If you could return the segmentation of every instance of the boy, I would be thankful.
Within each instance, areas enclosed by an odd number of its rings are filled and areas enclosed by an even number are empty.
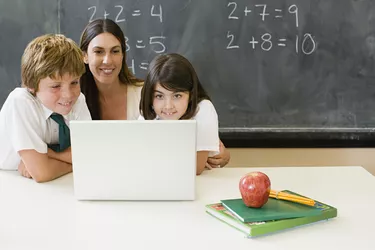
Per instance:
[[[71,158],[69,120],[91,120],[90,114],[83,95],[80,91],[79,78],[85,71],[82,53],[74,41],[59,34],[50,34],[37,37],[28,44],[22,57],[21,64],[22,87],[14,89],[9,95],[0,112],[0,169],[17,170],[25,177],[32,178],[38,182],[44,182],[52,180],[72,171]]]

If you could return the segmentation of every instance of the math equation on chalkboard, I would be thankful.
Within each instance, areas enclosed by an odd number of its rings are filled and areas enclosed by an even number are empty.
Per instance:
[[[277,37],[268,32],[262,34],[257,37],[252,35],[246,42],[238,42],[236,35],[232,31],[228,30],[226,36],[227,40],[226,49],[230,50],[239,48],[245,46],[249,46],[254,50],[258,48],[264,51],[269,51],[273,48],[278,47],[294,46],[296,54],[301,53],[308,55],[312,54],[316,49],[316,43],[312,34],[308,33],[302,34],[304,36],[296,35],[294,41],[291,41],[285,37]],[[285,15],[293,15],[297,29],[299,26],[298,6],[295,4],[290,5],[285,10],[278,8],[271,8],[265,4],[255,4],[252,6],[245,6],[244,8],[240,8],[236,2],[228,2],[227,6],[228,12],[228,20],[232,21],[236,21],[242,18],[246,18],[252,15],[259,17],[259,22],[267,22],[270,18],[282,21]]]
[[[135,5],[130,8],[126,8],[120,4],[109,5],[104,9],[100,6],[88,6],[87,10],[89,15],[90,22],[98,18],[109,18],[113,20],[117,23],[123,23],[131,21],[137,21],[143,19],[151,21],[153,25],[158,24],[160,27],[150,32],[145,36],[141,37],[125,36],[126,48],[126,52],[130,52],[144,50],[151,52],[155,54],[160,54],[168,52],[168,35],[164,34],[163,27],[169,26],[165,23],[165,16],[168,11],[164,11],[164,6],[160,3],[151,2],[147,5],[139,6]],[[297,54],[310,55],[317,49],[317,43],[313,34],[307,32],[295,35],[288,32],[288,35],[276,34],[269,30],[263,33],[255,34],[246,31],[246,35],[242,34],[236,34],[236,31],[229,29],[224,29],[223,39],[226,39],[224,43],[224,49],[231,50],[242,49],[246,47],[255,50],[267,52],[277,48],[281,48],[291,47]],[[285,23],[298,29],[300,25],[299,22],[299,7],[295,4],[288,5],[281,8],[275,8],[261,2],[243,5],[241,1],[241,5],[234,1],[230,1],[223,6],[227,11],[224,18],[237,27],[245,22],[260,22],[259,26],[265,25],[270,21],[278,23]],[[136,75],[139,70],[143,72],[147,70],[149,65],[148,58],[143,60],[130,57],[127,58],[129,69]]]

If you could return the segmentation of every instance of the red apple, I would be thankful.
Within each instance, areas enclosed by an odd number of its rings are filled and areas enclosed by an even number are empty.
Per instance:
[[[266,204],[268,200],[271,187],[271,183],[269,177],[265,174],[261,172],[250,172],[241,178],[239,183],[239,187],[243,202],[246,206],[255,208],[259,208]]]

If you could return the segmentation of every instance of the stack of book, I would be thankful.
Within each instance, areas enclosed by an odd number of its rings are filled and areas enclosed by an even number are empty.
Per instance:
[[[312,207],[294,202],[270,198],[268,201],[262,208],[250,208],[245,205],[241,199],[222,200],[221,203],[210,204],[206,205],[206,212],[211,215],[244,233],[249,237],[253,237],[268,234],[287,229],[333,218],[337,216],[337,209],[331,206],[315,200],[315,203]],[[284,189],[284,192],[303,197],[303,196]]]

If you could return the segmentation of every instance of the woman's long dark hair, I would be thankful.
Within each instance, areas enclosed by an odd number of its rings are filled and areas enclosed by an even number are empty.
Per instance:
[[[94,38],[100,34],[105,33],[109,33],[115,36],[120,42],[123,56],[122,63],[122,67],[119,76],[120,83],[125,84],[131,84],[136,85],[143,80],[138,79],[130,72],[126,63],[126,46],[125,37],[120,27],[113,21],[109,19],[96,19],[88,24],[85,28],[81,36],[80,41],[80,47],[83,52],[87,53],[88,48],[89,44]],[[81,91],[85,95],[87,104],[93,120],[101,120],[101,115],[99,97],[99,91],[91,71],[88,64],[85,63],[86,71],[80,79]]]

